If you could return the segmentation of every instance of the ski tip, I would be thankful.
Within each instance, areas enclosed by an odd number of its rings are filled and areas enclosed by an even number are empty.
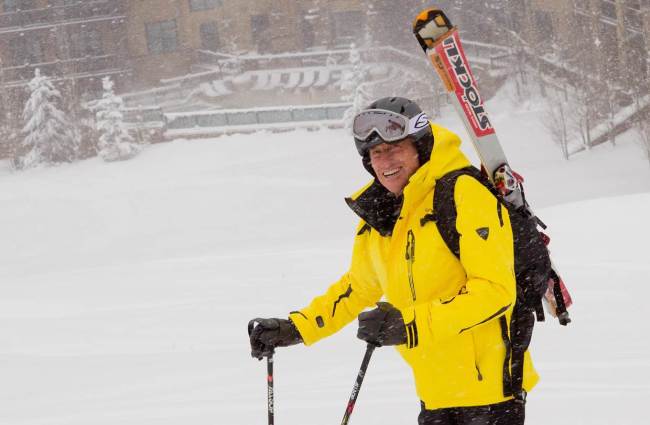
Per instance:
[[[421,46],[425,51],[434,47],[435,44],[441,37],[454,28],[451,22],[442,10],[437,8],[430,8],[424,10],[418,14],[413,23],[413,31]]]

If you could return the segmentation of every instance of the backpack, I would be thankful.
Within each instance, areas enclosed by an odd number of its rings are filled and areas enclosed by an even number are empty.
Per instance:
[[[511,223],[514,245],[514,262],[517,291],[517,297],[511,318],[509,329],[505,314],[500,317],[502,336],[506,349],[503,377],[504,387],[504,396],[513,396],[518,400],[524,402],[526,394],[522,387],[524,355],[529,346],[536,317],[538,321],[544,321],[544,312],[542,301],[549,287],[549,279],[558,282],[559,278],[553,270],[547,246],[548,239],[538,229],[538,225],[545,227],[536,217],[531,216],[525,207],[517,208],[506,202],[493,185],[477,168],[470,166],[446,174],[436,182],[434,194],[432,219],[436,224],[439,232],[451,252],[460,260],[459,234],[456,229],[456,218],[457,214],[454,198],[454,190],[457,179],[461,176],[468,175],[480,182],[497,198],[497,211],[501,219],[503,208],[507,210]],[[554,290],[558,313],[566,311],[561,294]]]

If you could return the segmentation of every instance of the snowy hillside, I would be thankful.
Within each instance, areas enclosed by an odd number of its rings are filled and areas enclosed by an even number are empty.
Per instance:
[[[250,358],[245,323],[254,317],[282,315],[305,304],[347,269],[356,218],[342,200],[368,180],[350,139],[342,130],[237,136],[203,141],[179,141],[150,147],[131,161],[107,164],[98,159],[53,168],[14,173],[0,162],[0,378],[0,424],[121,425],[265,424],[265,367]],[[563,163],[559,150],[544,140],[544,130],[536,120],[535,104],[514,110],[504,95],[489,106],[513,165],[526,176],[528,195],[551,230],[553,254],[574,295],[573,323],[567,330],[551,322],[538,326],[532,352],[543,380],[529,398],[529,424],[647,424],[645,403],[650,396],[650,324],[645,313],[650,296],[647,216],[650,209],[650,170],[628,134],[614,150],[606,145]],[[276,423],[326,425],[339,422],[365,348],[351,327],[313,347],[285,349],[276,355]],[[392,349],[378,349],[372,360],[351,424],[415,423],[419,407],[407,367]],[[458,121],[439,121],[462,133]]]

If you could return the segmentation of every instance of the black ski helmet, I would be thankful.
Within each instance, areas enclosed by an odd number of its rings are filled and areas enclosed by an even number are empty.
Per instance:
[[[376,100],[369,105],[363,110],[378,109],[387,110],[393,112],[412,118],[422,113],[422,109],[414,102],[408,99],[400,97],[387,97]],[[415,133],[409,136],[414,142],[418,155],[420,166],[429,160],[433,146],[434,141],[430,126],[428,125]],[[364,141],[355,137],[355,144],[359,153],[362,157],[362,162],[365,169],[375,177],[375,174],[370,162],[369,148],[386,142],[374,131]]]

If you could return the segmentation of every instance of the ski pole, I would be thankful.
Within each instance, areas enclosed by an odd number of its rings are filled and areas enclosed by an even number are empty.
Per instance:
[[[273,368],[273,352],[267,357],[267,399],[268,421],[268,425],[274,425],[274,396],[273,387],[274,383]]]
[[[359,392],[371,357],[374,350],[376,346],[368,343],[366,350],[362,363],[360,368],[354,385],[352,391],[341,425],[347,425],[355,405],[357,397]]]
[[[268,421],[268,425],[274,425],[274,390],[273,392],[274,381],[273,366],[274,360],[273,358],[274,354],[274,350],[272,350],[268,353],[265,353],[267,360],[267,403]],[[254,319],[249,322],[248,327],[248,331],[249,337],[254,329],[255,324],[260,319]]]

